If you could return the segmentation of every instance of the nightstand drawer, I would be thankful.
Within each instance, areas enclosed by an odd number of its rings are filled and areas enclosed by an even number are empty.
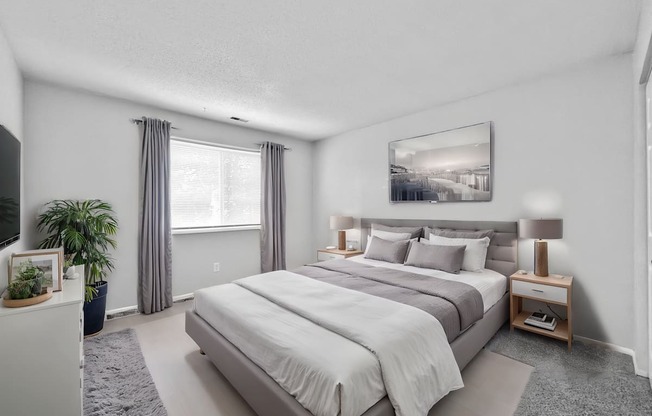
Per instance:
[[[567,304],[567,289],[562,287],[552,286],[516,280],[512,280],[512,294],[519,295],[563,304]]]
[[[318,252],[318,261],[324,261],[336,259],[345,259],[345,255],[336,254],[324,252]]]

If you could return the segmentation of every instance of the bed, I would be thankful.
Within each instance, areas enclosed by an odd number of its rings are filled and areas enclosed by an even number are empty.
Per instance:
[[[516,270],[516,222],[456,221],[410,220],[361,219],[362,246],[366,245],[366,238],[372,223],[396,227],[425,226],[457,230],[495,230],[489,245],[485,266],[489,273],[499,274],[505,278],[502,294],[494,289],[491,295],[491,290],[483,292],[483,299],[493,296],[492,304],[484,310],[481,318],[468,328],[460,328],[459,333],[454,335],[450,346],[455,362],[461,371],[506,321],[508,316],[508,297],[506,293],[506,278]],[[186,314],[186,331],[255,411],[260,415],[295,415],[307,416],[312,414],[251,359],[235,346],[215,327],[220,328],[213,320],[211,324],[193,309]],[[366,416],[395,415],[394,408],[386,394],[378,400],[362,414]],[[365,258],[354,261],[362,267],[373,266]],[[329,268],[339,266],[335,264]]]

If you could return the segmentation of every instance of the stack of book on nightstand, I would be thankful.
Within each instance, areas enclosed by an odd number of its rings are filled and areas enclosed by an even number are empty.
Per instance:
[[[554,331],[557,325],[556,318],[547,316],[547,315],[541,312],[534,312],[523,322],[527,325],[533,326],[547,330]]]

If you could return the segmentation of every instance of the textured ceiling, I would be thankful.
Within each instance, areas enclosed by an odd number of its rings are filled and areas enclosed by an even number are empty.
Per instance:
[[[18,64],[28,77],[85,89],[212,119],[234,123],[228,119],[234,115],[251,121],[245,126],[310,139],[317,139],[380,122],[576,65],[585,61],[633,50],[640,6],[639,0],[497,0],[347,1],[161,0],[0,0],[0,25],[14,51]]]

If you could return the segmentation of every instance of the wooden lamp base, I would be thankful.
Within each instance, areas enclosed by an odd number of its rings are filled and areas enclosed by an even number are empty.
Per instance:
[[[542,240],[537,240],[534,244],[534,256],[535,268],[534,273],[536,276],[545,277],[549,276],[548,269],[548,257],[547,242]]]
[[[339,230],[338,233],[338,250],[346,250],[346,231],[343,230]]]

